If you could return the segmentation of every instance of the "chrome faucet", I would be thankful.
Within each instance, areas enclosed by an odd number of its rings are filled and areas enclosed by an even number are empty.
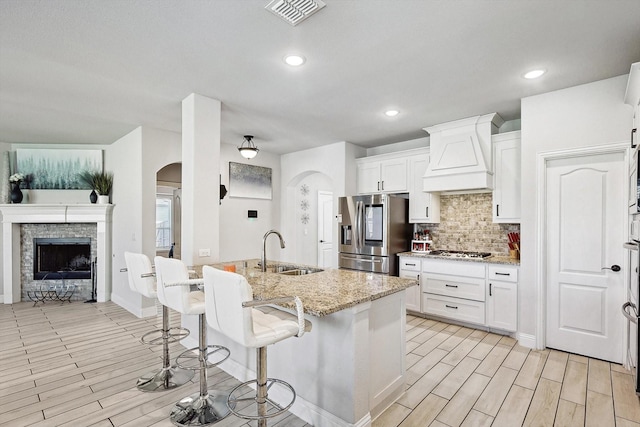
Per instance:
[[[261,269],[262,273],[267,271],[266,248],[266,243],[267,237],[271,234],[275,234],[279,237],[280,241],[280,244],[281,248],[285,248],[285,243],[282,236],[278,231],[274,230],[268,230],[263,237],[263,246],[261,256]]]

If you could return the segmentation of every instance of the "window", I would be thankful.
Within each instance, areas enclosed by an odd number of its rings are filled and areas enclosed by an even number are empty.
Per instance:
[[[156,199],[156,249],[169,249],[171,246],[173,238],[172,221],[172,195],[157,194]]]

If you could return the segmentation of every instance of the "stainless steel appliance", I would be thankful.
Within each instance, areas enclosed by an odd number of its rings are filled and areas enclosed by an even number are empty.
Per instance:
[[[349,269],[396,275],[398,274],[398,262],[396,254],[400,252],[408,251],[412,232],[412,225],[408,223],[408,199],[401,197],[383,194],[352,196],[339,198],[339,213],[338,217],[340,241],[339,248],[339,267]]]
[[[640,291],[640,272],[639,268],[640,262],[640,240],[636,240],[636,236],[632,236],[632,241],[624,243],[624,248],[628,250],[628,258],[629,271],[627,295],[627,301],[622,307],[622,311],[624,315],[629,321],[627,324],[627,360],[629,367],[633,373],[636,394],[640,396],[640,378],[638,374],[637,365],[640,355],[638,345],[640,338],[640,332],[638,328],[638,322],[639,318],[638,307]],[[635,221],[635,228],[640,225]]]

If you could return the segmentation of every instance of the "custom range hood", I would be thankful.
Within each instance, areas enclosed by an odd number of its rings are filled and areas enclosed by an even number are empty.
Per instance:
[[[423,179],[423,191],[430,192],[442,192],[489,191],[493,189],[493,170],[491,137],[505,121],[496,112],[480,116],[477,116],[424,128],[430,135],[430,161]]]

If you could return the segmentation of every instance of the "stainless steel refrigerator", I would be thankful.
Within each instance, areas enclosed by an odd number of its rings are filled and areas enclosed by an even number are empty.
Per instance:
[[[338,221],[339,225],[339,267],[342,268],[394,275],[398,275],[398,260],[397,253],[409,250],[412,231],[412,226],[408,221],[408,199],[401,197],[383,194],[339,197]]]

